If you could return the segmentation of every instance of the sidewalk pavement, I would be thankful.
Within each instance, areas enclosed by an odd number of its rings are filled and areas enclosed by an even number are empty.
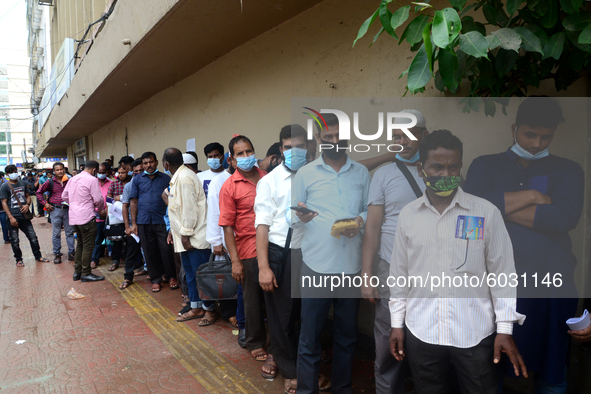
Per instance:
[[[110,258],[103,259],[98,271],[107,277],[106,281],[92,283],[72,282],[73,264],[64,258],[63,264],[35,263],[27,238],[22,236],[20,242],[24,256],[25,268],[16,268],[10,244],[0,246],[6,278],[0,285],[0,355],[0,392],[5,393],[92,393],[121,392],[126,393],[173,392],[210,393],[283,393],[283,379],[279,376],[273,381],[267,381],[260,376],[261,363],[253,360],[248,351],[239,347],[230,324],[220,320],[209,327],[198,327],[198,320],[181,323],[174,322],[181,303],[181,290],[172,291],[165,285],[160,293],[151,293],[146,276],[139,277],[133,285],[121,292],[116,286],[123,280],[123,268],[108,273]],[[373,362],[367,357],[356,361],[354,381],[356,392],[373,392]],[[44,218],[32,220],[45,258],[52,260],[51,227]],[[72,287],[86,298],[72,301],[65,295]],[[330,365],[322,365],[321,372],[330,377]],[[67,251],[65,237],[62,232],[62,250]]]

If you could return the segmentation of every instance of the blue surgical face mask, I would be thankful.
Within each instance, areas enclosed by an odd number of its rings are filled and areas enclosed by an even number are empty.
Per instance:
[[[133,171],[128,171],[128,176],[133,176]]]
[[[101,180],[107,179],[106,178],[106,174],[97,174],[97,178]]]
[[[306,160],[307,150],[299,148],[292,148],[283,152],[284,158],[284,164],[292,171],[297,171],[306,164]]]
[[[254,154],[251,155],[246,157],[242,157],[236,158],[237,162],[237,167],[242,170],[247,172],[252,170],[256,162],[256,159]]]
[[[170,171],[169,170],[165,170],[165,173],[169,175],[172,175]]]
[[[417,150],[417,151],[413,157],[409,160],[402,157],[401,157],[399,153],[396,154],[396,159],[403,162],[408,163],[415,163],[419,160],[420,156],[419,154],[419,150]]]
[[[10,180],[17,180],[19,176],[18,173],[11,173],[13,174],[9,174],[8,176]]]
[[[152,175],[156,174],[159,170],[157,169],[152,173],[150,173],[146,171],[143,172],[148,175]]]
[[[536,155],[532,154],[524,149],[517,143],[516,138],[514,140],[514,144],[511,148],[512,151],[517,155],[523,159],[530,161],[534,161],[548,156],[549,155],[548,148],[535,154]]]
[[[32,172],[33,177],[35,175],[37,174],[34,172]]]
[[[221,163],[219,158],[208,158],[207,161],[208,166],[212,169],[215,170],[219,169],[222,164]]]

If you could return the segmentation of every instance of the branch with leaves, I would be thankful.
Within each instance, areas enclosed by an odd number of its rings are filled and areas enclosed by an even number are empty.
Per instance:
[[[435,87],[440,91],[455,94],[463,83],[470,83],[468,97],[461,101],[465,104],[464,111],[478,110],[477,102],[484,102],[485,114],[493,116],[496,110],[495,102],[501,104],[504,113],[506,102],[503,97],[526,96],[528,87],[539,87],[541,80],[553,79],[556,91],[565,90],[587,72],[591,58],[591,13],[583,10],[584,0],[483,0],[467,5],[467,0],[448,0],[451,7],[437,10],[427,2],[413,2],[407,5],[391,0],[382,0],[378,8],[361,26],[353,47],[367,32],[377,18],[381,25],[370,46],[385,32],[400,43],[407,41],[411,46],[411,51],[416,53],[408,68],[400,77],[407,77],[407,91],[413,94],[424,92],[426,84],[434,77]],[[413,18],[398,38],[396,32],[410,17],[412,8]],[[393,12],[388,7],[393,3],[400,7]],[[472,15],[483,21],[479,23]],[[482,97],[491,99],[473,100]]]

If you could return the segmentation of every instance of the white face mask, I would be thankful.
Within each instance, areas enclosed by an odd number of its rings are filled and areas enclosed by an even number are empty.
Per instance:
[[[8,176],[10,180],[17,180],[19,176],[18,173],[11,173],[13,174],[9,174]]]

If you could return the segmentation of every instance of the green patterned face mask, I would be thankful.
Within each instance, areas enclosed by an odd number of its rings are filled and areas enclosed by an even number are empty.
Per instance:
[[[455,189],[457,189],[460,184],[461,180],[461,176],[428,176],[423,169],[423,173],[426,178],[426,186],[433,190],[435,194],[442,197],[446,197],[452,194]]]

